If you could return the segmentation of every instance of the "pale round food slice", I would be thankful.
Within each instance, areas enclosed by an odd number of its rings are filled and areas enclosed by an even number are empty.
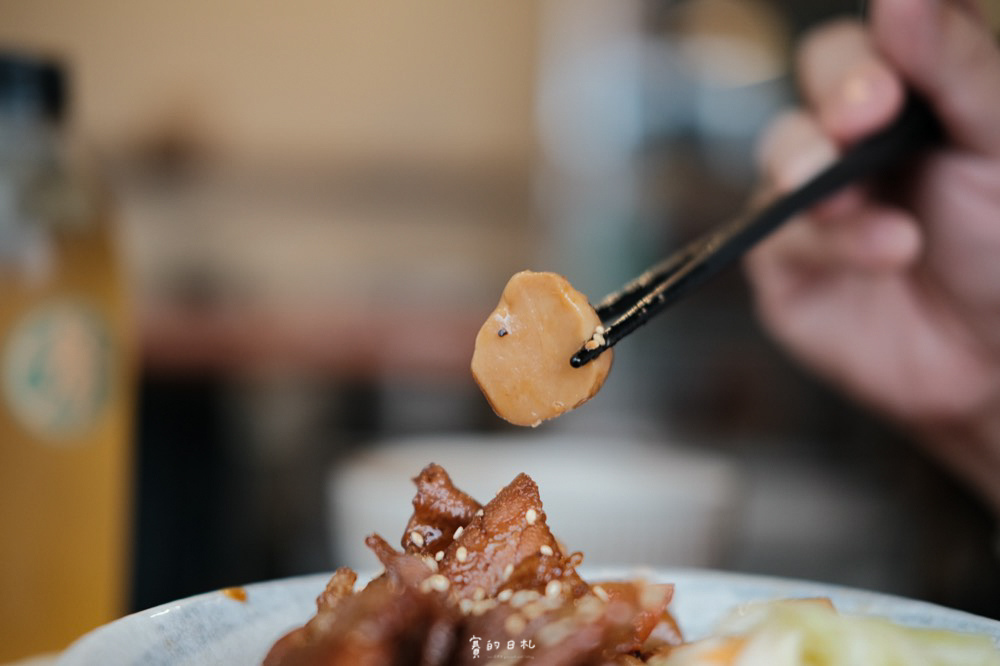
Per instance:
[[[514,275],[505,287],[499,302],[478,333],[471,365],[473,376],[494,410],[499,416],[516,425],[534,426],[577,407],[595,395],[605,381],[612,365],[612,353],[610,349],[583,366],[576,369],[570,365],[570,359],[584,343],[599,334],[601,322],[585,296],[576,290],[563,276],[548,272],[523,271]]]

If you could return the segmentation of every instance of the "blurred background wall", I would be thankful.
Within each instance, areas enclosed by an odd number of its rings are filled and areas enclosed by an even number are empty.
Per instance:
[[[758,131],[795,96],[790,69],[791,46],[807,27],[831,16],[862,14],[858,0],[607,0],[355,2],[344,0],[149,2],[0,0],[0,46],[48,50],[65,57],[72,75],[72,128],[92,146],[112,187],[141,343],[129,608],[136,609],[218,587],[333,568],[339,560],[327,502],[331,474],[377,443],[415,436],[518,435],[490,412],[467,371],[474,336],[510,274],[523,268],[559,271],[595,300],[680,243],[741,208],[754,187],[753,148]],[[611,379],[593,404],[546,427],[547,432],[649,440],[715,454],[735,465],[743,487],[723,553],[698,564],[864,585],[1000,616],[992,524],[981,507],[892,430],[793,367],[756,327],[742,275],[733,269],[619,348]]]

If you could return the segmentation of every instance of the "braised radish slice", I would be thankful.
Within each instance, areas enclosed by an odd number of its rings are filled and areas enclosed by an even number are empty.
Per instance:
[[[545,420],[553,418],[580,405],[595,395],[605,380],[611,368],[612,354],[610,349],[596,359],[580,368],[571,367],[569,360],[585,341],[599,333],[600,320],[585,296],[573,288],[565,278],[555,273],[523,271],[514,275],[505,287],[498,305],[488,318],[477,335],[471,366],[474,377],[493,409],[499,416],[516,425],[536,426]]]

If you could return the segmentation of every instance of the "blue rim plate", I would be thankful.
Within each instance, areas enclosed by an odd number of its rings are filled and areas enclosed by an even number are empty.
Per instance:
[[[88,633],[67,649],[56,663],[60,666],[121,665],[160,665],[259,664],[275,640],[306,621],[315,611],[315,601],[331,574],[316,574],[244,586],[245,602],[221,591],[206,593],[132,614]],[[921,601],[827,584],[765,576],[692,569],[583,568],[580,573],[589,581],[639,578],[676,584],[672,609],[688,639],[703,636],[734,607],[748,602],[797,597],[829,597],[842,612],[881,616],[910,627],[935,628],[988,635],[1000,646],[1000,622]]]

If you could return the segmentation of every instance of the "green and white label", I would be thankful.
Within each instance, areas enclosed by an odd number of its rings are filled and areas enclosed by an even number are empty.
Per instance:
[[[4,398],[12,415],[29,431],[56,444],[59,438],[84,434],[95,425],[109,399],[113,359],[111,334],[101,313],[81,302],[68,300],[41,305],[32,310],[11,329],[3,351],[2,365]]]

